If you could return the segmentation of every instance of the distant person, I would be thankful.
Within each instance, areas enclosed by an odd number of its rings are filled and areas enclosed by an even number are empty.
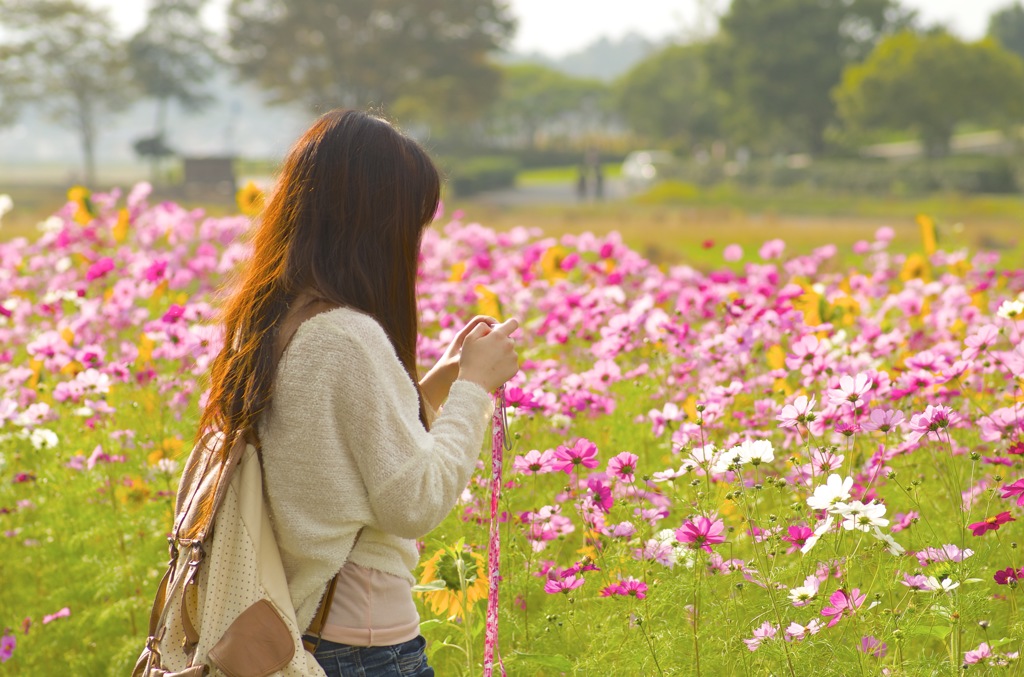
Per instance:
[[[584,172],[587,174],[593,174],[595,183],[595,198],[600,200],[603,196],[603,175],[601,170],[600,159],[598,153],[595,149],[591,148],[586,151],[584,161]]]
[[[578,167],[578,176],[576,186],[577,197],[581,201],[586,201],[588,190],[588,179],[587,181],[588,168],[585,162]]]

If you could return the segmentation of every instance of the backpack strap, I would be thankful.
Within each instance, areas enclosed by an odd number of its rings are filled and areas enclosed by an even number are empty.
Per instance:
[[[316,637],[315,642],[308,639],[304,636],[302,640],[304,647],[311,653],[315,653],[322,639],[322,632],[331,608],[337,585],[338,575],[336,574],[329,582],[315,614],[307,630],[304,635]],[[362,526],[357,533],[350,551],[354,548],[362,533]]]

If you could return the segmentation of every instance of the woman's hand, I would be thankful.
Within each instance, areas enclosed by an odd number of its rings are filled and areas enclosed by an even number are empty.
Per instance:
[[[420,382],[420,388],[423,395],[433,409],[437,410],[445,400],[452,384],[459,375],[460,354],[466,339],[475,328],[482,325],[489,331],[491,327],[498,325],[498,321],[492,317],[479,315],[473,318],[458,332],[439,360],[423,377]]]
[[[515,343],[511,336],[519,326],[517,320],[511,318],[505,322],[493,327],[480,324],[474,327],[464,339],[459,362],[459,373],[458,378],[476,383],[488,391],[494,391],[519,372],[518,357],[515,351]]]

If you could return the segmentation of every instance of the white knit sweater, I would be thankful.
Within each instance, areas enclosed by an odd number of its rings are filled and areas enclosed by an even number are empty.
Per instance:
[[[448,515],[474,471],[493,406],[489,393],[473,382],[456,380],[441,413],[427,432],[420,421],[416,387],[405,371],[381,326],[369,316],[344,307],[314,316],[299,327],[279,364],[271,405],[259,425],[266,496],[300,628],[307,628],[329,581],[346,561],[414,581],[411,571],[418,565],[418,554],[414,540],[427,534]],[[352,543],[360,527],[365,527],[354,549]]]

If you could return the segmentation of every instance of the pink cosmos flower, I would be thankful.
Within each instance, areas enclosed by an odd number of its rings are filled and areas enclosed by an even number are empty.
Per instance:
[[[907,513],[898,513],[894,515],[890,529],[894,533],[907,529],[912,525],[914,520],[919,518],[919,514],[915,511],[911,511]]]
[[[526,455],[522,456],[517,455],[514,460],[513,465],[514,469],[526,475],[542,474],[551,473],[554,469],[555,451],[550,449],[542,452],[535,450],[528,451]]]
[[[785,639],[788,641],[799,641],[804,639],[809,636],[816,634],[825,626],[818,619],[812,619],[805,627],[793,621],[785,631]]]
[[[1001,489],[1002,493],[1001,498],[1011,498],[1015,496],[1017,497],[1017,505],[1024,507],[1024,477],[1010,484],[1006,485]]]
[[[8,634],[5,632],[0,638],[0,663],[4,663],[11,658],[18,642],[13,634]]]
[[[919,574],[915,575],[905,574],[900,583],[909,588],[916,591],[930,591],[932,588],[926,576]]]
[[[914,553],[921,567],[925,567],[932,563],[945,561],[960,562],[974,555],[974,550],[967,548],[962,550],[957,546],[953,544],[945,544],[939,548],[929,547]]]
[[[973,535],[980,536],[988,532],[998,530],[1004,524],[1015,520],[1009,512],[1003,512],[993,516],[989,517],[980,522],[968,525],[968,528],[972,530]]]
[[[766,620],[759,628],[754,629],[753,634],[755,636],[751,639],[745,639],[743,640],[750,651],[756,651],[763,642],[772,639],[776,636],[778,628]]]
[[[911,432],[907,436],[907,442],[914,445],[923,437],[931,433],[938,439],[938,431],[956,423],[960,420],[959,415],[948,407],[928,405],[923,413],[913,415],[909,425]]]
[[[962,359],[966,361],[971,361],[977,358],[979,354],[983,352],[996,343],[999,337],[999,328],[991,324],[986,324],[979,328],[976,333],[966,338],[965,343],[967,347],[962,351]]]
[[[680,542],[689,544],[692,549],[699,548],[711,553],[711,545],[725,542],[724,531],[724,522],[720,519],[712,520],[702,515],[685,522],[680,529],[675,530],[676,539]]]
[[[992,656],[992,652],[990,647],[986,642],[982,642],[975,650],[966,652],[964,659],[964,664],[969,665],[977,664],[983,660]]]
[[[742,247],[736,244],[730,244],[725,247],[723,251],[723,258],[727,261],[733,262],[741,260],[743,257],[743,251]]]
[[[608,472],[612,475],[623,481],[630,482],[634,480],[636,465],[639,459],[637,455],[630,452],[622,452],[611,458],[608,464]]]
[[[785,405],[780,414],[775,418],[780,422],[778,427],[795,427],[799,424],[805,424],[814,420],[817,416],[812,412],[815,405],[815,398],[801,395],[791,404]]]
[[[861,641],[860,645],[860,649],[863,653],[868,654],[876,658],[884,658],[887,654],[887,644],[878,640],[878,639],[873,636],[864,636]]]
[[[71,612],[69,607],[64,607],[58,611],[53,614],[45,615],[42,620],[42,624],[46,625],[60,618],[65,618],[70,616]]]
[[[631,577],[629,577],[620,584],[620,587],[623,591],[625,595],[634,597],[638,599],[644,599],[648,588],[647,584]]]
[[[572,447],[559,446],[556,450],[553,465],[554,471],[562,471],[569,474],[579,467],[594,468],[598,466],[597,453],[597,445],[584,438],[579,438]]]
[[[844,615],[851,615],[855,613],[856,609],[862,606],[866,598],[866,595],[861,594],[859,589],[855,588],[849,593],[841,589],[834,592],[829,599],[830,605],[822,609],[821,614],[832,619],[827,623],[827,627],[834,627]]]
[[[86,280],[90,281],[104,277],[104,276],[115,268],[115,263],[113,259],[109,257],[102,257],[90,266],[86,274]]]
[[[837,407],[847,403],[857,409],[866,403],[864,396],[871,390],[872,382],[866,374],[858,373],[855,377],[844,375],[840,377],[839,387],[828,391],[829,400]]]
[[[759,254],[763,260],[770,260],[780,258],[785,250],[785,242],[780,239],[772,239],[764,243],[759,250]]]
[[[880,409],[874,409],[870,412],[869,421],[862,423],[862,429],[867,432],[878,430],[886,434],[896,428],[904,422],[905,417],[902,411],[890,409],[886,410]]]
[[[791,347],[792,353],[786,357],[785,364],[791,370],[798,370],[806,364],[813,364],[821,359],[824,354],[824,347],[815,335],[805,335],[797,341]]]
[[[567,593],[582,586],[585,582],[584,578],[571,575],[564,578],[548,580],[545,584],[544,589],[546,593],[550,594],[563,593]]]

